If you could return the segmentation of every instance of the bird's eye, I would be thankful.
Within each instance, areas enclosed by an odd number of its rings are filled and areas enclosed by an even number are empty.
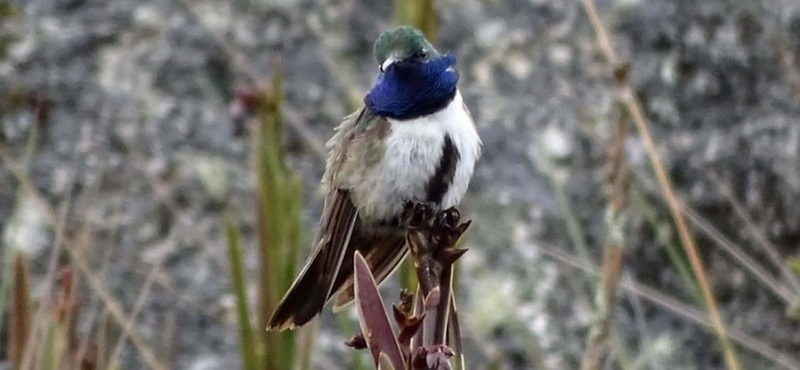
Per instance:
[[[427,58],[428,55],[427,52],[423,51],[419,51],[414,54],[415,59],[416,58],[419,59],[423,59]]]

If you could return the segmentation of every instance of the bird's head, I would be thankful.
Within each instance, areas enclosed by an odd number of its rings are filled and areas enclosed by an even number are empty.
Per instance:
[[[442,109],[450,102],[457,92],[458,73],[455,68],[456,58],[449,54],[442,55],[434,48],[421,31],[409,26],[401,26],[382,33],[375,42],[374,56],[380,68],[374,84],[364,101],[367,107],[375,114],[397,119],[410,119],[430,114]]]
[[[420,30],[410,26],[400,26],[384,32],[377,39],[374,45],[374,56],[382,73],[395,65],[406,65],[420,63],[426,63],[441,56],[441,55],[431,44]]]

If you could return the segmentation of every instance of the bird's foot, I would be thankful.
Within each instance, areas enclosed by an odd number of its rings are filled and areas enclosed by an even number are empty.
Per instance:
[[[453,207],[442,211],[438,214],[435,230],[437,231],[437,236],[443,245],[454,245],[456,241],[457,241],[470,225],[472,221],[461,222],[461,215],[457,208]]]
[[[445,210],[437,210],[438,207],[432,203],[426,202],[409,201],[406,205],[403,213],[401,217],[401,224],[406,228],[419,230],[424,229],[435,232],[438,240],[442,240],[447,244],[455,241],[462,235],[469,226],[471,221],[461,223],[461,215],[459,210],[455,206]]]
[[[457,228],[461,218],[460,212],[456,207],[452,207],[438,213],[436,219],[436,224],[438,227],[451,228]]]
[[[416,243],[434,249],[430,252],[439,256],[439,250],[444,251],[443,255],[453,254],[452,258],[443,257],[451,263],[465,251],[454,247],[457,241],[470,225],[471,221],[461,222],[461,215],[457,208],[453,207],[445,210],[439,210],[432,203],[411,201],[407,203],[400,221],[407,231],[421,240],[428,240],[424,243]],[[419,251],[412,250],[412,254]]]
[[[415,228],[428,227],[434,225],[439,217],[436,217],[440,214],[435,211],[436,207],[433,203],[427,202],[422,202],[410,201],[406,203],[406,205],[401,218],[402,225],[408,228]]]

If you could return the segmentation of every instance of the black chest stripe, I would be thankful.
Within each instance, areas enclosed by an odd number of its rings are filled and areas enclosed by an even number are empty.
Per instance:
[[[434,175],[429,181],[427,187],[427,201],[433,203],[437,204],[441,202],[449,187],[452,183],[460,156],[458,149],[453,143],[449,135],[445,135],[441,159]]]

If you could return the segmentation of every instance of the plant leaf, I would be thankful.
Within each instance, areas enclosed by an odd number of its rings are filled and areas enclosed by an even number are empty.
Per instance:
[[[384,308],[384,304],[373,276],[366,262],[360,253],[356,252],[354,257],[355,287],[356,304],[358,308],[360,325],[363,335],[372,354],[375,367],[379,366],[382,355],[388,357],[395,370],[407,370],[401,350],[391,326],[389,317]]]
[[[378,366],[378,370],[395,370],[395,368],[391,360],[385,353],[381,353],[379,359]]]
[[[449,310],[449,318],[448,323],[449,345],[454,349],[455,355],[455,370],[466,370],[466,366],[461,336],[461,331],[458,316],[458,311],[455,299],[455,295],[451,291]]]
[[[8,342],[7,354],[12,364],[12,368],[20,368],[22,359],[25,352],[25,347],[31,327],[31,309],[30,296],[28,280],[28,271],[25,257],[22,253],[16,252],[13,264],[13,282],[11,302],[11,307],[9,313]]]

